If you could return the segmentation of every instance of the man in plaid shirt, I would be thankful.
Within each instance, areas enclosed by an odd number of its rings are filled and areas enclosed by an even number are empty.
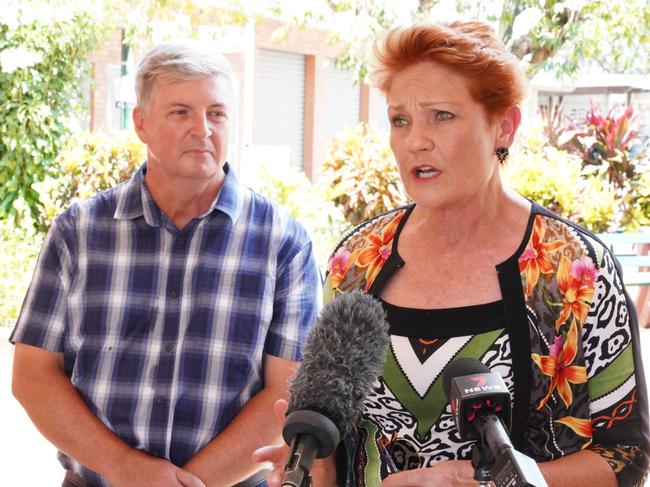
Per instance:
[[[66,471],[63,486],[190,486],[265,485],[250,455],[259,446],[279,441],[279,429],[269,414],[276,400],[287,396],[287,384],[300,358],[299,347],[320,308],[320,277],[307,233],[298,223],[267,200],[239,184],[226,160],[233,93],[230,69],[224,57],[196,43],[165,43],[151,50],[139,65],[136,81],[137,106],[132,114],[137,135],[147,145],[148,159],[129,181],[69,208],[54,221],[45,241],[11,341],[15,343],[13,391],[41,433],[60,450],[59,458]]]

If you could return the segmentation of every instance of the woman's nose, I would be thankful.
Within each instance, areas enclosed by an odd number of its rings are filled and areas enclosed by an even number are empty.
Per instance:
[[[433,149],[434,143],[431,132],[418,124],[413,124],[407,138],[407,149],[412,152],[428,151]]]

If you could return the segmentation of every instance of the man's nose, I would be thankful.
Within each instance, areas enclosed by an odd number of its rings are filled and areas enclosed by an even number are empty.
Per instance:
[[[203,114],[198,114],[193,118],[192,133],[191,131],[192,136],[197,138],[204,139],[210,136],[212,133],[207,115]]]

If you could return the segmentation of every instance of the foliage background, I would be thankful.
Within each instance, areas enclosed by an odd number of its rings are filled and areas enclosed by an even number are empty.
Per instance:
[[[39,194],[33,185],[46,179],[49,175],[55,158],[69,134],[78,123],[77,117],[85,106],[84,99],[90,77],[90,65],[87,56],[96,46],[106,27],[98,13],[88,9],[89,5],[64,1],[59,4],[9,0],[4,2],[0,16],[0,115],[2,121],[0,128],[0,219],[14,217],[19,221],[21,216],[18,212],[19,199],[24,201],[33,219],[37,221],[42,208]]]
[[[42,211],[38,216],[38,227],[44,230],[48,229],[53,219],[74,202],[90,198],[95,194],[127,180],[146,159],[145,147],[134,133],[125,132],[109,135],[99,132],[78,132],[69,139],[56,159],[51,171],[51,177],[37,185],[43,205]]]
[[[342,212],[343,217],[354,226],[371,217],[406,203],[407,198],[399,179],[399,174],[395,159],[388,143],[388,136],[375,130],[372,126],[362,123],[356,127],[334,137],[323,165],[324,184],[330,188],[327,196]]]
[[[242,25],[262,14],[299,24],[326,27],[332,31],[332,40],[343,47],[336,64],[365,80],[373,38],[396,23],[457,18],[482,18],[492,22],[512,52],[527,66],[529,75],[545,68],[557,74],[571,74],[579,68],[645,74],[650,67],[646,45],[650,39],[650,8],[644,0],[630,0],[612,3],[601,0],[558,1],[524,0],[447,0],[369,0],[362,2],[331,0],[300,2],[296,11],[288,12],[288,2],[278,2],[268,10],[269,3],[228,0],[217,5],[198,0],[105,1],[101,0],[7,0],[0,9],[0,116],[0,256],[7,264],[1,269],[0,324],[11,324],[16,318],[43,234],[53,217],[75,200],[84,198],[126,179],[144,159],[143,147],[133,136],[119,135],[111,137],[83,132],[80,115],[87,109],[85,97],[91,85],[88,55],[111,28],[124,27],[128,41],[145,46],[169,36],[192,35],[200,23]],[[599,129],[609,113],[597,123],[594,112],[591,119],[568,128],[561,116],[545,126],[556,133],[537,127],[528,132],[503,173],[514,189],[595,231],[631,230],[650,222],[650,204],[647,144],[609,144],[610,137]],[[364,219],[406,202],[386,136],[362,125],[335,138],[322,168],[323,178],[313,184],[299,172],[283,173],[263,165],[251,184],[302,222],[311,234],[322,267],[342,233]],[[600,146],[607,155],[595,164],[592,156]],[[623,127],[620,116],[612,113],[612,127]],[[633,132],[633,119],[629,116],[624,130]]]
[[[340,238],[351,226],[330,196],[331,188],[327,182],[312,183],[304,173],[293,168],[286,168],[280,171],[269,163],[261,162],[256,168],[255,175],[248,185],[278,205],[299,221],[306,228],[312,239],[315,254],[323,275],[328,257]]]
[[[614,218],[616,207],[616,195],[602,178],[592,175],[584,175],[582,168],[582,161],[579,156],[553,146],[548,142],[539,128],[535,127],[522,134],[519,150],[514,150],[511,158],[501,170],[506,184],[520,194],[577,223],[595,232],[603,232],[609,230]]]
[[[10,220],[0,220],[0,258],[4,264],[0,268],[0,326],[7,325],[13,325],[18,316],[29,283],[33,272],[36,259],[43,237],[41,233],[35,231],[31,224],[23,228],[16,228]]]

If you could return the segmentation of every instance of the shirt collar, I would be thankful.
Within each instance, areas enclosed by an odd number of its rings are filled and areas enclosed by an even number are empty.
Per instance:
[[[208,213],[214,210],[220,211],[229,216],[233,223],[238,219],[242,211],[244,194],[244,189],[239,183],[234,171],[230,166],[229,163],[225,163],[224,168],[225,176],[223,185],[219,193],[213,202]]]
[[[143,179],[146,172],[146,162],[139,167],[130,180],[118,187],[116,197],[117,201],[114,219],[132,220],[141,217],[151,226],[162,226],[162,215],[160,210],[147,189]],[[216,211],[224,212],[234,223],[238,218],[243,208],[243,191],[234,172],[227,162],[224,166],[225,177],[222,187],[207,211],[196,217],[200,219]]]

